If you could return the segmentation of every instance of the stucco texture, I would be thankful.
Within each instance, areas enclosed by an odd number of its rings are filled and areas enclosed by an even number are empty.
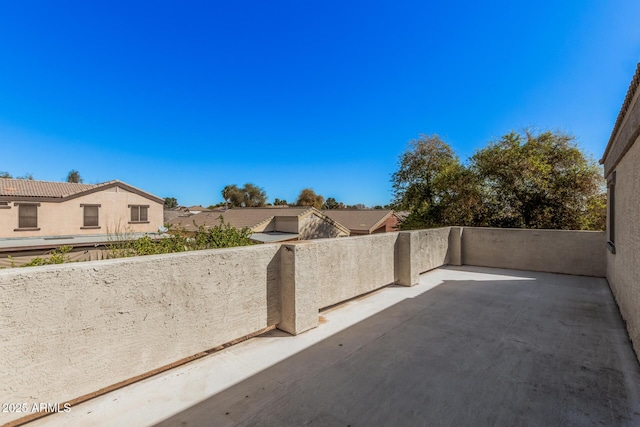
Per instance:
[[[373,235],[334,239],[319,240],[314,242],[317,247],[318,270],[321,278],[320,285],[320,308],[326,307],[393,283],[395,279],[394,274],[394,255],[397,233],[386,233]]]
[[[606,249],[604,232],[590,231],[542,230],[482,228],[464,227],[462,233],[462,264],[467,265],[547,272],[589,276],[604,277],[606,269]]]
[[[638,138],[616,167],[615,202],[615,254],[607,252],[607,278],[626,323],[636,353],[640,360],[640,171],[640,138]]]
[[[279,245],[261,245],[249,247],[204,251],[22,269],[0,270],[0,365],[2,369],[0,392],[3,402],[60,402],[81,396],[209,349],[278,323],[280,319],[279,265]],[[0,424],[8,418],[16,414],[0,414]]]
[[[78,235],[120,233],[157,232],[159,227],[163,226],[163,205],[155,201],[125,190],[119,187],[113,187],[107,189],[61,202],[40,202],[37,213],[38,217],[37,221],[39,230],[28,230],[14,231],[18,226],[18,215],[19,207],[10,202],[9,208],[0,209],[0,238],[7,238],[45,236]],[[100,204],[99,213],[99,228],[93,228],[83,229],[83,212],[82,204]],[[129,223],[131,218],[129,205],[149,205],[148,212],[148,223]]]
[[[451,231],[450,227],[416,231],[418,238],[418,245],[415,258],[412,262],[413,267],[420,274],[433,269],[439,267],[448,263],[449,235]]]
[[[3,370],[0,394],[7,402],[63,402],[151,371],[271,326],[296,334],[317,326],[319,310],[394,283],[412,286],[418,282],[420,273],[448,263],[495,267],[605,277],[605,233],[555,230],[513,230],[451,227],[447,228],[277,244],[38,267],[0,270],[0,366]],[[610,255],[609,278],[637,349],[640,302],[639,272],[640,230],[633,218],[640,211],[633,201],[640,188],[639,180],[624,182],[623,175],[633,172],[632,163],[620,165],[620,191],[618,254]],[[7,420],[17,414],[0,414],[0,424]],[[640,156],[639,151],[631,151],[630,160]]]
[[[324,238],[343,237],[348,235],[346,233],[332,223],[314,214],[312,214],[300,219],[299,229],[294,232],[299,232],[299,239],[303,240]]]

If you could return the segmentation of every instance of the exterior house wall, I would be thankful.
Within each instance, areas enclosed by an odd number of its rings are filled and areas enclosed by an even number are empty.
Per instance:
[[[118,187],[113,187],[107,189],[61,202],[16,202],[10,201],[7,208],[1,207],[0,212],[0,238],[32,237],[43,236],[79,235],[104,234],[118,232],[157,232],[159,227],[163,225],[163,205],[157,202]],[[18,226],[19,207],[14,203],[39,203],[37,210],[37,223],[39,230],[14,231]],[[99,228],[83,228],[84,211],[80,204],[100,204],[99,213]],[[148,205],[148,223],[129,223],[131,219],[129,205]]]
[[[268,232],[277,230],[276,223],[275,219],[271,219],[271,220],[265,223],[259,224],[258,226],[251,228],[252,231],[257,233],[260,232]]]
[[[355,229],[351,229],[351,236],[361,235],[374,234],[389,232],[394,232],[399,231],[397,226],[398,224],[398,218],[394,215],[392,215],[384,221],[378,227],[371,230]]]
[[[627,326],[636,354],[640,355],[640,196],[640,137],[616,167],[615,202],[615,255],[607,250],[607,267],[606,276]]]
[[[607,209],[607,240],[610,244],[606,257],[607,261],[606,276],[626,324],[636,354],[640,361],[640,63],[637,70],[624,103],[617,123],[602,161],[605,168],[605,176],[609,184],[613,183],[614,190],[609,186]]]
[[[385,232],[391,232],[398,231],[398,219],[395,215],[391,215],[391,217],[386,220],[384,224],[385,228]]]
[[[294,233],[298,233],[299,231],[298,216],[275,216],[275,226],[274,230],[281,232]]]

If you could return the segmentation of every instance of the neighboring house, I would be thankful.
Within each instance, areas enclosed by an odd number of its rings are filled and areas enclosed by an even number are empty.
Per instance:
[[[105,235],[113,233],[135,233],[156,232],[163,224],[163,199],[117,180],[96,184],[83,184],[29,180],[0,179],[0,239],[65,237],[93,235]]]
[[[176,227],[183,227],[188,231],[194,231],[201,226],[207,228],[221,224],[221,218],[227,223],[236,228],[249,228],[254,233],[249,237],[253,240],[265,243],[270,242],[277,242],[348,236],[350,233],[348,228],[330,218],[313,207],[278,208],[273,207],[269,208],[235,208],[222,212],[205,212],[185,218],[175,218],[168,223]]]
[[[195,215],[196,214],[198,214],[202,212],[209,212],[212,210],[199,205],[195,205],[187,208],[188,212]]]
[[[640,196],[640,63],[639,63],[614,127],[606,149],[600,162],[604,165],[604,174],[607,181],[608,191],[607,216],[607,279],[615,295],[623,317],[627,323],[630,335],[637,353],[640,354]]]
[[[189,210],[189,209],[183,206],[176,206],[178,207],[168,209],[164,208],[163,214],[164,224],[166,224],[170,221],[176,218],[181,217],[187,217],[192,215]]]
[[[371,234],[397,231],[398,218],[392,210],[373,209],[357,210],[352,210],[339,209],[335,210],[322,210],[323,213],[337,222],[349,228],[351,236],[358,235]]]

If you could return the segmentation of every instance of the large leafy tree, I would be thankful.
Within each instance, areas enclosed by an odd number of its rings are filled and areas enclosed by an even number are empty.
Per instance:
[[[311,188],[306,188],[301,191],[296,201],[296,205],[301,206],[312,206],[318,209],[322,209],[324,202],[324,197],[315,193]]]
[[[471,159],[470,168],[478,178],[483,200],[486,225],[501,227],[567,229],[604,229],[605,203],[604,183],[601,171],[597,164],[580,150],[572,136],[561,132],[545,132],[537,134],[527,130],[521,133],[511,132],[478,151]]]
[[[246,183],[242,190],[243,192],[243,206],[248,207],[260,207],[265,206],[266,200],[266,192],[262,188],[250,183]]]
[[[581,151],[573,137],[561,132],[545,132],[537,134],[530,131],[509,133],[477,151],[466,166],[460,164],[450,147],[436,136],[424,136],[410,142],[408,150],[400,157],[399,168],[392,178],[395,195],[394,208],[411,212],[401,225],[405,229],[455,225],[533,228],[602,230],[605,224],[606,197],[602,172],[595,162]]]
[[[421,135],[418,139],[410,141],[406,152],[400,155],[398,169],[392,176],[394,192],[394,207],[399,210],[406,210],[410,212],[409,216],[402,223],[404,229],[431,227],[446,225],[473,225],[478,212],[477,207],[480,201],[474,184],[475,178],[461,164],[450,146],[443,141],[436,135]]]
[[[328,198],[327,198],[324,204],[323,208],[329,210],[338,209],[341,207],[341,203],[337,202],[336,198],[330,197]]]
[[[266,193],[262,188],[250,183],[246,183],[241,189],[236,185],[226,185],[222,191],[222,195],[228,207],[261,207],[265,205],[266,201]]]
[[[172,197],[165,197],[164,200],[164,207],[165,209],[169,209],[174,208],[178,206],[178,202],[176,198]]]
[[[222,193],[223,198],[225,202],[225,205],[228,209],[229,205],[232,207],[236,206],[240,206],[241,202],[240,191],[236,184],[228,185],[223,188]]]

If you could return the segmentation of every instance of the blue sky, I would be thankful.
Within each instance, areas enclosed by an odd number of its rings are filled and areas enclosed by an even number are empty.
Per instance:
[[[276,197],[292,201],[304,186],[345,203],[386,204],[392,199],[390,178],[408,141],[423,133],[440,135],[464,160],[489,141],[515,128],[560,129],[575,135],[583,148],[598,160],[602,154],[640,55],[640,1],[620,0],[455,2],[400,1],[236,1],[232,2],[0,1],[0,170],[19,175],[29,172],[38,180],[64,180],[68,171],[76,168],[88,183],[119,179],[162,197],[176,197],[182,205],[213,204],[222,200],[220,193],[225,184],[252,182],[264,188],[271,202]]]

